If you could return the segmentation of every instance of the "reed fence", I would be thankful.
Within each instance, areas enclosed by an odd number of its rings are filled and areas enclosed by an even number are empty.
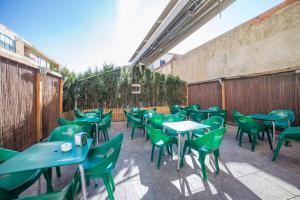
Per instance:
[[[43,96],[42,105],[42,125],[43,123],[42,130],[42,138],[44,138],[48,137],[53,129],[58,126],[57,119],[61,114],[60,109],[59,105],[58,107],[58,102],[60,101],[59,96],[60,83],[60,79],[61,78],[49,75],[43,79],[43,83],[42,94],[43,92],[42,98]]]
[[[60,106],[60,100],[56,97],[60,94],[57,89],[57,82],[61,83],[60,77],[52,76],[46,76],[44,80],[41,82],[39,70],[35,67],[27,65],[6,57],[0,56],[0,147],[2,147],[17,150],[22,150],[48,136],[50,130],[56,126],[56,118],[61,114]]]
[[[3,57],[0,57],[0,127],[0,146],[2,147],[19,150],[31,145],[36,142],[36,136],[37,128],[35,123],[36,119],[36,98],[35,83],[36,71],[33,69],[25,65],[17,63]]]

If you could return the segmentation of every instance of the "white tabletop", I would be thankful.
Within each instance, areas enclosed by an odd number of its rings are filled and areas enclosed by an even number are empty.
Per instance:
[[[163,123],[163,127],[164,125],[167,129],[168,128],[172,129],[178,132],[192,131],[198,129],[206,129],[210,128],[210,126],[203,124],[192,121],[182,121],[178,122],[167,122]]]

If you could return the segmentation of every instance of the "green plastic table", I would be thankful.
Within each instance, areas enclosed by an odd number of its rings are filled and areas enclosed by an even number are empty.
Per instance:
[[[88,117],[85,118],[84,116],[83,118],[79,118],[73,121],[79,121],[91,123],[96,123],[101,121],[101,119],[100,118]]]
[[[99,145],[99,141],[98,128],[98,124],[101,120],[101,118],[89,117],[82,117],[84,118],[79,118],[73,121],[76,121],[87,122],[95,125],[96,129],[96,143],[97,147]]]
[[[87,144],[81,147],[76,146],[73,140],[69,141],[46,142],[40,143],[35,144],[27,149],[8,160],[0,165],[0,175],[8,174],[18,172],[30,170],[41,169],[70,165],[78,164],[80,172],[82,185],[83,196],[85,200],[87,199],[86,186],[84,171],[82,164],[84,160],[85,160],[92,143],[92,139],[88,139]],[[68,152],[61,152],[61,144],[66,142],[72,143],[72,150]]]
[[[180,150],[181,134],[183,132],[190,132],[190,135],[192,131],[199,129],[209,129],[210,127],[210,126],[192,121],[187,120],[189,121],[171,122],[167,122],[163,123],[164,131],[168,128],[173,130],[177,132],[178,136],[178,164],[177,171],[181,170],[180,169],[180,162],[181,148]]]
[[[198,112],[205,113],[208,115],[208,118],[210,114],[213,113],[220,112],[216,110],[205,109],[201,109],[202,110],[198,110],[200,111]]]
[[[266,121],[270,121],[272,124],[272,131],[273,129],[272,137],[272,141],[274,149],[276,149],[275,134],[275,123],[278,119],[279,120],[284,118],[277,115],[261,114],[253,114],[248,116],[252,118],[252,119]]]

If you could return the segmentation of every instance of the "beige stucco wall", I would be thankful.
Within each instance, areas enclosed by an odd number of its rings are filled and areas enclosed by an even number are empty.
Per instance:
[[[300,69],[300,1],[287,1],[254,19],[249,21],[189,52],[165,66],[167,69],[159,68],[160,72],[179,76],[184,80],[190,82],[210,80],[218,78],[239,76],[260,73],[275,71],[282,71],[292,69]]]
[[[18,37],[15,38],[16,44],[16,52],[19,56],[20,55],[24,56],[25,55],[24,48],[24,43],[22,39]]]
[[[172,62],[169,62],[167,63],[162,66],[160,66],[160,67],[155,69],[155,71],[163,74],[171,74],[172,72]]]

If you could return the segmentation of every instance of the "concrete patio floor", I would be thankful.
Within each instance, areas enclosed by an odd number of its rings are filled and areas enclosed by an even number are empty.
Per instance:
[[[177,165],[177,154],[172,157],[168,156],[164,156],[160,170],[156,170],[157,155],[159,152],[155,151],[154,162],[150,162],[150,158],[151,146],[149,141],[145,141],[142,131],[137,130],[134,140],[130,140],[130,133],[131,129],[126,129],[126,124],[123,122],[114,122],[110,130],[110,137],[120,132],[124,133],[124,140],[121,154],[114,172],[114,177],[116,188],[114,195],[116,200],[155,199],[241,199],[268,199],[272,200],[279,199],[300,199],[300,147],[299,143],[291,143],[293,147],[283,147],[275,163],[271,161],[273,153],[269,148],[267,140],[263,141],[259,140],[255,152],[251,152],[248,137],[245,137],[242,147],[238,147],[238,143],[235,139],[236,128],[232,126],[227,126],[227,131],[220,149],[220,174],[215,176],[214,169],[214,163],[207,159],[207,168],[208,182],[202,182],[201,169],[195,152],[185,157],[186,163],[179,173],[176,169]],[[65,186],[74,174],[75,166],[62,168],[62,178],[56,178],[56,174],[53,172],[53,185],[55,190],[59,190]],[[97,180],[99,187],[95,187],[93,180],[88,188],[88,199],[107,199],[107,194],[104,186],[101,180]],[[35,184],[20,196],[24,196],[37,193],[37,184]],[[45,192],[45,183],[42,179],[42,193]]]

